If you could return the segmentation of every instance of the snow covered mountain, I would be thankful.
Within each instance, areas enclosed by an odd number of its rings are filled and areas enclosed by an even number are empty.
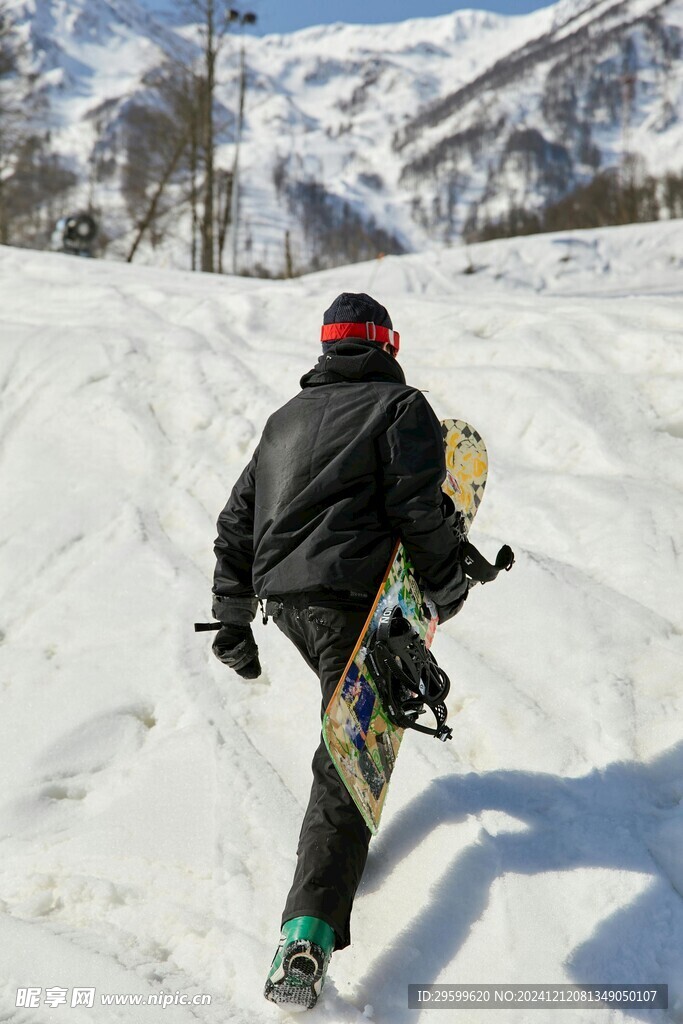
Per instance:
[[[504,17],[480,11],[459,11],[447,16],[379,26],[330,25],[282,36],[244,37],[248,75],[245,133],[240,155],[240,218],[236,242],[237,268],[283,271],[287,239],[295,269],[325,264],[325,246],[338,237],[341,261],[376,252],[420,249],[433,242],[453,242],[464,229],[519,205],[537,209],[590,179],[598,169],[619,166],[626,151],[640,154],[650,172],[681,171],[683,146],[683,0],[564,0],[524,17]],[[174,4],[159,0],[11,0],[22,21],[39,84],[51,101],[54,145],[80,167],[85,180],[81,195],[102,208],[122,252],[130,238],[119,190],[126,159],[126,120],[132,108],[152,102],[148,74],[165,56],[192,57],[191,31],[173,21]],[[219,96],[227,112],[235,110],[238,94],[239,42],[233,38],[221,57]],[[187,265],[184,219],[176,215],[173,234],[151,258]],[[219,160],[225,168],[234,166],[233,119],[228,116]]]
[[[683,221],[497,242],[463,248],[372,261],[277,283],[170,271],[0,247],[0,906],[0,1018],[16,1024],[161,1024],[275,1024],[284,1018],[260,994],[276,942],[319,732],[317,680],[273,624],[254,624],[265,674],[255,683],[243,683],[215,660],[191,623],[209,614],[215,520],[273,409],[297,392],[299,376],[317,359],[321,313],[341,290],[368,291],[386,304],[402,337],[401,362],[412,385],[425,389],[439,416],[460,415],[477,426],[487,440],[491,471],[472,540],[491,556],[505,540],[514,547],[518,564],[502,580],[473,591],[463,613],[438,630],[435,652],[452,679],[449,703],[452,744],[407,735],[355,909],[352,946],[333,956],[325,998],[310,1020],[325,1024],[433,1024],[434,1012],[407,1009],[407,983],[668,983],[669,1011],[575,1007],[565,1017],[574,1024],[683,1023],[683,598],[680,553],[683,548]],[[544,1023],[554,1015],[508,1008],[485,1019],[496,1024]],[[93,990],[94,1008],[68,1008],[76,987]],[[484,1021],[484,1012],[445,1011],[439,1021]],[[36,1006],[17,1006],[19,989],[36,991]],[[105,1005],[101,997],[116,995],[139,1005]],[[162,993],[172,1001],[162,1011],[150,1001]]]
[[[402,181],[413,188],[426,177],[432,184],[432,208],[425,211],[426,224],[433,230],[446,221],[447,234],[467,216],[474,222],[517,206],[530,209],[560,198],[604,167],[619,166],[625,151],[639,153],[653,173],[683,165],[683,83],[681,37],[683,6],[670,0],[578,3],[573,0],[551,8],[551,21],[546,30],[517,46],[463,86],[459,86],[406,123],[395,143],[403,158]]]

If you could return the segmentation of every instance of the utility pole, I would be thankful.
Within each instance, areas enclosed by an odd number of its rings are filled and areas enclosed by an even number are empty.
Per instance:
[[[240,56],[239,95],[235,137],[235,148],[232,177],[231,206],[230,216],[231,224],[232,262],[232,274],[238,274],[239,199],[239,155],[244,119],[244,110],[246,87],[246,67],[244,39],[241,40]],[[256,14],[250,11],[241,13],[235,10],[230,13],[235,15],[234,20],[238,21],[240,26],[256,24],[257,18]]]
[[[213,119],[213,102],[215,87],[215,68],[216,56],[215,33],[215,11],[214,0],[206,0],[205,17],[206,36],[204,54],[205,86],[203,100],[203,125],[205,165],[203,216],[202,228],[201,269],[206,272],[214,272],[214,153],[215,145]]]
[[[232,196],[232,179],[229,173],[216,168],[216,136],[222,131],[215,123],[216,76],[219,54],[232,25],[254,25],[258,19],[252,11],[243,12],[227,5],[226,0],[185,0],[189,9],[199,15],[199,30],[202,43],[201,73],[195,75],[196,87],[196,131],[191,138],[192,182],[192,255],[193,269],[197,255],[200,269],[205,272],[223,271],[223,247],[234,203]],[[242,64],[240,80],[239,112],[236,118],[237,150],[242,127],[246,74],[245,69],[244,48],[242,44]],[[196,182],[196,172],[200,163],[203,167],[203,180]],[[198,228],[200,237],[198,248],[194,240]]]
[[[240,75],[239,98],[232,180],[231,207],[232,237],[232,274],[238,274],[238,235],[239,213],[239,154],[243,124],[245,87],[246,83],[245,56],[244,44],[242,41],[240,59]]]

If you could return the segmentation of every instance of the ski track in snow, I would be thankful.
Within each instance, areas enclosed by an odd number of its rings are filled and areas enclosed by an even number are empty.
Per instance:
[[[492,469],[473,538],[491,558],[504,540],[516,549],[517,566],[494,585],[476,588],[462,614],[439,633],[434,651],[451,676],[452,745],[408,736],[356,907],[351,948],[333,958],[325,1000],[310,1018],[330,1022],[426,1020],[430,1014],[407,1010],[407,982],[668,982],[671,1009],[639,1016],[683,1022],[683,746],[681,742],[683,259],[681,221],[658,225],[533,238],[377,261],[278,283],[173,273],[0,248],[0,687],[4,700],[0,752],[6,784],[0,806],[0,1003],[16,1023],[53,1021],[61,1010],[15,1008],[17,986],[95,986],[99,992],[212,994],[212,1005],[167,1007],[165,1020],[251,1023],[281,1017],[261,996],[291,875],[318,728],[317,682],[272,624],[256,627],[265,673],[257,684],[243,684],[210,657],[207,637],[192,633],[192,621],[209,617],[214,523],[271,410],[297,392],[299,378],[315,360],[322,312],[340,290],[368,290],[388,306],[400,335],[407,380],[427,391],[437,413],[470,419],[486,437]],[[578,1008],[571,1019],[582,1024],[638,1019],[638,1013]],[[100,1006],[93,1021],[132,1019],[130,1009]],[[135,1020],[156,1020],[158,1007],[137,1007]]]

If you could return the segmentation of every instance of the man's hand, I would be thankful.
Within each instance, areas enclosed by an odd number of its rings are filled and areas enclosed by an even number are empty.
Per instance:
[[[456,598],[450,603],[445,605],[437,603],[437,609],[439,624],[442,624],[458,614],[461,610],[468,596],[472,581],[467,581],[468,585],[467,589],[460,596]]]
[[[458,564],[453,578],[445,585],[437,589],[427,586],[425,591],[427,596],[436,607],[440,624],[444,623],[460,612],[468,595],[469,588],[471,583],[466,574],[462,564]]]
[[[236,625],[222,625],[216,636],[212,645],[212,650],[219,661],[231,668],[241,677],[245,679],[257,679],[261,673],[261,667],[258,655],[258,649],[250,626]]]

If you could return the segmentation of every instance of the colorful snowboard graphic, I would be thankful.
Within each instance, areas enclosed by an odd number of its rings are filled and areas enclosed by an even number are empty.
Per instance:
[[[438,623],[433,609],[428,606],[403,546],[398,544],[365,626],[323,718],[323,736],[335,766],[373,834],[377,832],[389,783],[404,731],[388,720],[366,661],[366,645],[385,607],[399,603],[404,614],[419,632],[428,647],[431,643]],[[463,514],[468,531],[483,497],[488,467],[486,448],[481,436],[462,420],[443,420],[442,425],[446,455],[447,474],[443,487]]]

